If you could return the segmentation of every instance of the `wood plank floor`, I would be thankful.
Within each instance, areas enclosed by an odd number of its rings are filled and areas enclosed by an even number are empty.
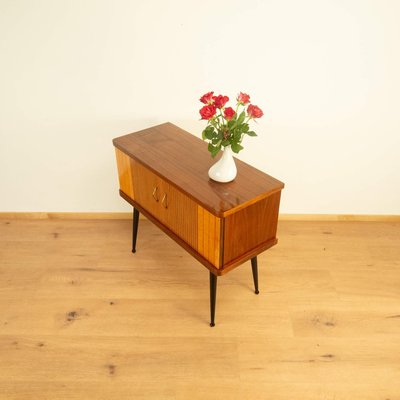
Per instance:
[[[209,328],[209,304],[208,271],[148,221],[140,220],[137,254],[130,253],[131,223],[125,220],[0,220],[0,399],[119,399],[203,399],[400,400],[400,222],[306,222],[284,221],[279,224],[279,244],[259,257],[260,295],[254,296],[250,262],[218,279],[216,328]]]

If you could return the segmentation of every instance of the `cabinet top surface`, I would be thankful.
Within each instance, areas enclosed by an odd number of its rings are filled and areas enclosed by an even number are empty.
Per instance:
[[[237,169],[237,176],[234,181],[227,183],[220,183],[212,181],[208,176],[208,170],[219,158],[212,159],[205,142],[171,123],[165,123],[138,132],[119,137],[113,140],[114,146],[126,154],[142,164],[170,183],[179,188],[209,211],[218,216],[222,216],[238,207],[242,207],[282,189],[285,185],[278,180],[247,164],[235,158]]]

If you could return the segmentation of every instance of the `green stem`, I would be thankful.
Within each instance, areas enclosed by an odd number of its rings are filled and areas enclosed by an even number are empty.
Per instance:
[[[240,105],[240,103],[237,103],[236,112],[236,114],[238,114],[238,110]]]

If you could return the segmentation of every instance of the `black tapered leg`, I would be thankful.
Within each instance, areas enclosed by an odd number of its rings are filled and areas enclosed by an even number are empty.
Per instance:
[[[251,259],[252,271],[254,284],[255,290],[255,294],[259,294],[258,285],[258,271],[257,256]]]
[[[132,253],[135,253],[136,251],[136,245],[138,228],[139,218],[139,211],[135,208],[133,208],[133,217],[132,236]]]
[[[216,300],[217,280],[217,276],[210,272],[210,307],[211,319],[210,326],[213,327],[215,326],[215,310]]]

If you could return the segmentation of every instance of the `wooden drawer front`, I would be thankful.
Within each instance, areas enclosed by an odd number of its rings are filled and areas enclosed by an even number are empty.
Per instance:
[[[133,199],[135,199],[134,195],[133,182],[133,160],[127,155],[121,151],[119,149],[115,148],[117,163],[119,179],[120,189],[127,195]]]
[[[192,200],[177,189],[142,165],[133,161],[134,170],[133,174],[135,178],[133,182],[135,197],[136,201],[156,218],[164,225],[195,249],[197,248],[197,204]]]
[[[258,246],[277,237],[276,236],[280,197],[281,192],[279,191],[266,198],[255,203],[225,218],[224,257],[225,264],[245,254]]]

